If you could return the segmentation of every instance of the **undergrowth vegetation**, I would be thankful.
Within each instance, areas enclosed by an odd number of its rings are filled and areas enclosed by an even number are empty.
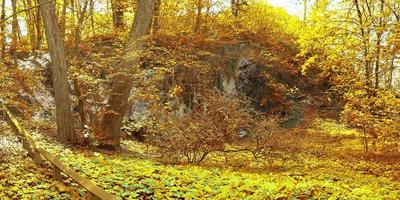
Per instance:
[[[360,139],[348,136],[359,133],[333,121],[318,119],[314,122],[317,127],[303,130],[311,133],[296,139],[303,149],[297,153],[297,158],[283,157],[278,154],[268,154],[268,159],[254,160],[252,154],[248,152],[212,152],[199,166],[187,165],[166,165],[147,158],[152,154],[157,155],[157,149],[149,148],[140,143],[132,141],[123,141],[124,150],[121,154],[115,155],[104,152],[93,152],[85,150],[71,150],[56,144],[52,141],[45,141],[41,135],[34,134],[35,140],[39,141],[39,145],[46,148],[73,169],[78,171],[104,189],[122,199],[254,199],[302,198],[361,199],[396,199],[400,194],[398,178],[400,178],[398,173],[399,167],[394,160],[383,163],[372,159],[363,160],[353,159],[363,152],[356,147]],[[11,188],[2,192],[2,196],[24,197],[31,195],[39,197],[63,199],[84,197],[86,193],[67,178],[64,182],[67,186],[51,181],[43,181],[44,177],[36,174],[29,158],[23,157],[14,157],[18,160],[18,167],[10,167],[14,162],[8,161],[0,165],[4,169],[0,175],[9,179],[2,179],[0,186]],[[310,138],[316,135],[333,139],[340,136],[344,140],[340,145],[319,139],[309,145]],[[327,156],[323,150],[326,144],[332,150],[338,151],[337,157]],[[18,188],[28,185],[33,186],[26,192],[18,193]],[[351,155],[344,153],[351,150],[359,153]],[[44,174],[49,174],[51,170],[41,169]],[[143,155],[142,159],[132,155]],[[21,177],[21,170],[25,171]],[[336,134],[332,135],[333,130]]]
[[[64,164],[118,199],[386,199],[399,199],[400,195],[400,4],[397,0],[339,1],[304,1],[304,17],[290,16],[284,9],[276,8],[261,0],[234,0],[230,1],[208,0],[102,0],[10,1],[2,0],[0,27],[0,105],[0,199],[87,199],[90,193],[63,173],[61,181],[56,181],[58,172],[49,161],[35,166],[22,144],[27,147],[19,131],[10,127],[10,112],[26,128],[40,147],[59,159]]]

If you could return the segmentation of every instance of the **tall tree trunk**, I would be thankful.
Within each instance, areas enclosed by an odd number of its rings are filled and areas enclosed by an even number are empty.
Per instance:
[[[365,74],[366,83],[368,87],[372,88],[372,83],[371,79],[372,75],[371,64],[371,60],[369,54],[369,35],[368,36],[364,27],[365,24],[364,23],[362,12],[358,0],[354,0],[354,4],[355,4],[360,26],[360,31],[363,42],[364,54]],[[368,30],[368,34],[371,34],[369,32]]]
[[[153,25],[152,31],[153,29],[153,34],[156,34],[158,31],[160,27],[159,20],[160,12],[161,0],[156,0],[155,8],[154,10],[153,23],[152,27]]]
[[[304,8],[303,13],[304,11],[303,16],[304,23],[306,23],[307,19],[308,5],[308,0],[303,0],[303,4]]]
[[[248,5],[248,0],[231,0],[231,12],[234,17],[237,17],[242,10],[244,5],[245,6]],[[210,9],[209,7],[208,5],[208,9]]]
[[[35,21],[36,31],[36,48],[39,49],[40,49],[42,44],[43,38],[43,32],[41,20],[41,14],[39,9],[41,8],[38,8],[34,10],[36,10],[36,17]]]
[[[12,48],[11,46],[12,51],[12,55],[15,68],[18,64],[17,62],[18,60],[17,55],[18,37],[18,20],[17,5],[17,1],[15,0],[13,0],[11,1],[12,5],[12,11],[13,15],[12,20]]]
[[[1,33],[0,37],[1,41],[0,40],[1,56],[1,57],[3,61],[5,57],[6,43],[6,34],[7,36],[6,30],[5,21],[4,23],[6,17],[5,12],[5,6],[6,0],[2,0],[1,9],[1,14],[0,18],[3,23],[0,23],[0,29]]]
[[[78,21],[77,19],[77,24],[75,24],[74,37],[74,41],[75,55],[78,59],[80,57],[79,54],[79,50],[80,52],[79,46],[81,42],[81,38],[82,32],[84,28],[85,17],[88,9],[89,4],[89,0],[85,0],[84,3],[83,7],[78,3],[79,4],[78,9],[79,7],[79,13],[77,13]]]
[[[82,31],[84,28],[84,24],[85,18],[89,4],[89,0],[86,0],[81,10],[79,10],[77,24],[75,25],[74,36],[74,52],[75,58],[77,65],[78,68],[80,68],[82,64],[80,53],[80,45],[82,37]],[[84,101],[85,101],[83,96],[81,93],[79,85],[79,81],[77,77],[73,76],[73,81],[74,93],[78,99],[78,103],[77,108],[80,118],[80,127],[83,129],[86,122]],[[78,4],[80,4],[79,1]],[[80,5],[79,8],[81,7]]]
[[[75,23],[75,14],[77,9],[76,7],[75,0],[71,0],[70,2],[70,6],[73,11],[71,13],[70,11],[71,18],[70,22],[73,26]],[[71,32],[73,32],[72,30]]]
[[[67,0],[63,0],[63,4],[61,17],[60,28],[61,36],[64,40],[65,39],[66,31],[66,18],[67,12],[68,2]]]
[[[393,78],[395,67],[395,63],[396,57],[394,53],[393,54],[393,55],[391,59],[390,67],[389,71],[387,86],[390,89],[392,89],[393,85]]]
[[[111,0],[112,14],[113,18],[113,22],[114,28],[119,29],[124,29],[125,25],[124,18],[124,1],[120,0]]]
[[[94,8],[95,4],[94,0],[90,0],[90,16],[91,22],[92,36],[95,36],[95,27],[94,12]]]
[[[236,17],[238,16],[239,8],[239,3],[238,1],[240,0],[231,0],[231,9],[232,15]]]
[[[73,144],[76,143],[77,139],[74,129],[72,112],[71,110],[68,87],[67,74],[67,69],[66,65],[64,43],[61,37],[55,13],[55,6],[53,1],[39,0],[39,4],[44,4],[39,8],[42,14],[48,46],[52,63],[53,79],[53,87],[55,95],[56,113],[57,133],[58,139],[60,142]]]
[[[380,10],[379,17],[378,27],[376,27],[377,31],[376,32],[377,41],[376,42],[376,51],[375,70],[375,89],[377,89],[379,88],[380,70],[380,61],[381,47],[381,43],[383,31],[381,30],[383,27],[383,20],[385,1],[383,0],[381,0]]]
[[[132,25],[128,42],[125,48],[125,53],[121,62],[122,69],[114,75],[112,82],[111,96],[109,98],[105,113],[101,125],[99,132],[103,134],[100,135],[105,138],[100,142],[100,147],[115,150],[120,149],[120,134],[123,117],[128,107],[128,100],[133,84],[133,79],[132,74],[126,73],[139,64],[139,57],[138,52],[142,50],[145,42],[141,39],[148,34],[148,29],[150,26],[156,0],[139,0],[138,5],[133,24]]]
[[[379,87],[380,71],[380,62],[381,46],[381,41],[382,35],[381,33],[377,33],[376,53],[375,68],[375,89],[378,89]]]
[[[196,20],[195,24],[194,31],[197,35],[200,32],[201,26],[202,13],[203,5],[203,0],[197,0],[197,6],[196,4],[197,8]]]
[[[23,2],[25,10],[25,18],[27,30],[32,52],[35,52],[37,49],[37,45],[36,47],[37,42],[36,35],[37,33],[35,25],[37,24],[33,23],[32,22],[34,21],[35,17],[35,9],[30,9],[33,5],[31,0],[25,0]]]

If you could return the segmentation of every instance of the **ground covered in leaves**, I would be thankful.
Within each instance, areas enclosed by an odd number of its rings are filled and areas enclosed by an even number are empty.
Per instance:
[[[147,147],[142,144],[125,140],[123,153],[115,154],[85,150],[76,150],[66,149],[54,142],[45,141],[40,134],[33,134],[37,141],[49,151],[57,155],[64,163],[82,174],[110,193],[115,195],[121,199],[308,199],[312,198],[333,199],[397,199],[400,195],[400,167],[394,162],[387,162],[357,158],[353,156],[340,154],[340,149],[354,147],[356,152],[358,147],[356,141],[347,137],[357,133],[332,121],[315,121],[319,123],[306,131],[311,135],[323,132],[333,137],[324,138],[316,138],[321,143],[313,142],[314,146],[321,145],[321,151],[317,152],[309,151],[302,151],[296,156],[296,160],[274,159],[265,162],[261,161],[257,162],[251,160],[250,155],[242,154],[229,155],[215,154],[200,166],[186,165],[164,165],[152,159],[144,159],[152,156],[145,153]],[[85,192],[70,180],[65,178],[64,183],[58,183],[51,178],[51,168],[47,166],[37,167],[22,149],[17,139],[7,131],[2,131],[1,136],[2,160],[0,166],[0,193],[1,199],[73,199],[84,198]],[[346,135],[346,139],[340,142],[326,143],[331,139],[339,135]]]
[[[24,199],[72,199],[79,196],[76,190],[72,189],[74,187],[69,187],[64,184],[53,180],[51,176],[51,172],[45,167],[39,167],[34,164],[31,158],[27,157],[27,152],[22,147],[22,145],[17,137],[9,130],[3,124],[0,136],[0,199],[17,199],[15,200]]]

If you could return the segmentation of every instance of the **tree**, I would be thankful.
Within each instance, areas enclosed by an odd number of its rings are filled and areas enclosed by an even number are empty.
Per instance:
[[[304,9],[303,12],[303,20],[306,21],[307,19],[308,5],[308,0],[303,0]]]
[[[362,40],[364,51],[363,53],[365,66],[365,79],[367,83],[367,85],[372,86],[371,78],[372,74],[371,66],[371,62],[369,54],[369,47],[370,39],[369,37],[371,29],[367,24],[364,19],[362,11],[360,7],[360,4],[358,0],[354,0],[354,4],[356,8],[357,12],[358,19],[360,32]]]
[[[155,35],[158,31],[160,27],[159,21],[160,13],[161,0],[157,0],[156,3],[154,11],[152,26],[153,35],[154,33]]]
[[[12,55],[15,68],[17,65],[17,54],[18,36],[18,20],[17,5],[17,1],[15,0],[13,0],[11,1],[12,5],[13,16],[12,19]]]
[[[0,38],[1,57],[4,61],[5,55],[6,46],[5,48],[6,42],[6,34],[5,17],[6,19],[5,10],[5,6],[6,0],[2,0],[1,8],[1,12],[0,21],[1,21],[0,25],[0,29],[1,33]]]
[[[59,141],[65,143],[69,143],[71,144],[76,143],[77,139],[74,129],[73,118],[70,103],[68,87],[66,62],[65,55],[64,43],[61,36],[57,22],[55,11],[55,6],[53,1],[39,0],[40,5],[40,10],[42,14],[47,41],[51,59],[52,63],[53,79],[53,87],[55,95],[56,114],[57,132],[57,136]]]
[[[114,28],[118,29],[122,29],[125,27],[124,16],[124,1],[120,0],[111,0],[112,14],[113,18],[113,22]]]
[[[202,12],[204,5],[203,0],[197,0],[196,3],[196,7],[197,11],[196,16],[196,20],[194,30],[195,33],[199,33],[201,31],[202,17]]]
[[[25,18],[27,30],[27,32],[29,39],[32,52],[35,52],[40,46],[40,42],[38,42],[38,40],[41,36],[40,35],[41,33],[40,28],[41,30],[41,25],[40,23],[36,23],[39,13],[38,8],[33,8],[34,1],[33,3],[32,0],[25,0],[21,2],[23,2],[25,14]],[[40,21],[40,16],[39,19]]]
[[[384,24],[384,20],[383,18],[384,14],[385,0],[381,0],[380,3],[380,9],[378,15],[378,21],[376,25],[375,24],[376,34],[376,50],[375,55],[376,53],[375,64],[375,89],[378,89],[379,87],[380,76],[381,70],[380,66],[381,64],[381,51],[382,43],[381,45],[382,40],[382,36],[384,32],[382,28],[383,28]]]
[[[246,0],[231,0],[231,11],[234,16],[238,16],[239,12],[243,10],[243,6],[248,5],[248,1]]]
[[[63,39],[65,38],[66,30],[66,22],[67,12],[68,2],[67,0],[63,0],[61,17],[60,22],[60,29],[61,35]]]
[[[36,29],[36,43],[35,47],[36,49],[40,49],[43,41],[43,31],[44,31],[42,27],[42,19],[39,8],[36,8],[36,13],[34,21]]]
[[[121,64],[120,62],[121,69],[113,76],[111,92],[101,126],[99,131],[104,138],[100,143],[100,147],[115,150],[120,148],[120,134],[123,117],[128,107],[128,100],[133,84],[133,77],[129,72],[139,64],[139,52],[143,49],[144,43],[143,37],[148,34],[148,29],[150,25],[155,6],[156,0],[139,0],[133,23],[130,32],[128,42],[125,48],[125,52]]]
[[[303,48],[302,53],[306,58],[305,64],[306,68],[316,67],[323,71],[320,75],[330,81],[333,86],[330,90],[336,99],[343,99],[343,104],[342,118],[352,126],[360,129],[364,134],[365,151],[368,152],[368,138],[372,138],[373,144],[380,142],[382,147],[386,147],[389,140],[392,145],[392,139],[397,137],[395,131],[398,115],[397,108],[399,104],[396,90],[392,87],[394,71],[399,53],[398,43],[399,39],[398,28],[398,19],[394,1],[384,0],[363,1],[359,0],[344,0],[338,9],[332,10],[328,9],[330,1],[322,1],[314,6],[308,17],[307,25],[304,29],[304,35],[300,34],[300,44]],[[384,79],[388,84],[381,84]]]
[[[85,19],[88,9],[90,1],[89,0],[85,0],[82,6],[80,2],[77,2],[77,7],[79,8],[79,12],[77,14],[77,23],[75,24],[74,37],[74,52],[77,65],[78,68],[83,67],[81,66],[80,45],[82,37],[82,32],[84,28],[85,23]],[[79,87],[79,81],[77,77],[73,75],[73,79],[74,93],[78,100],[77,110],[78,110],[80,118],[80,128],[84,129],[83,128],[86,123],[84,100]]]

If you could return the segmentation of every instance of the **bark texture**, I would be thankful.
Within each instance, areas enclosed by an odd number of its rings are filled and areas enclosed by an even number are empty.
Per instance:
[[[58,140],[63,143],[67,143],[71,144],[76,143],[76,137],[74,129],[72,112],[71,109],[69,95],[66,64],[65,55],[64,43],[61,36],[57,22],[55,11],[55,7],[53,1],[43,0],[39,0],[39,4],[44,4],[40,8],[44,24],[47,41],[52,63],[53,79],[53,87],[55,95],[56,113],[57,132]]]
[[[111,94],[109,98],[107,107],[99,131],[101,136],[103,137],[100,143],[100,147],[112,150],[116,150],[120,148],[120,134],[123,118],[129,104],[128,101],[131,90],[133,86],[133,79],[132,74],[126,73],[133,70],[128,70],[136,67],[139,63],[139,53],[143,48],[144,44],[143,37],[148,34],[148,29],[150,26],[155,6],[156,0],[139,0],[138,5],[133,24],[132,25],[128,42],[125,48],[125,52],[122,61],[119,65],[121,68],[118,73],[113,76]]]
[[[122,29],[125,27],[124,16],[124,8],[123,1],[121,0],[111,0],[112,7],[113,21],[114,28],[118,29]]]
[[[0,43],[1,49],[1,58],[3,59],[5,58],[5,54],[6,46],[5,48],[6,42],[6,28],[5,23],[0,23],[0,27],[1,35],[0,34],[1,39]],[[3,22],[4,22],[6,17],[5,10],[5,0],[2,0],[1,7],[1,12],[0,21]]]
[[[17,54],[18,36],[18,29],[17,6],[17,2],[16,0],[12,0],[11,2],[12,6],[12,11],[13,15],[12,20],[12,43],[11,47],[12,55],[13,59],[14,67],[17,67],[18,61]]]

